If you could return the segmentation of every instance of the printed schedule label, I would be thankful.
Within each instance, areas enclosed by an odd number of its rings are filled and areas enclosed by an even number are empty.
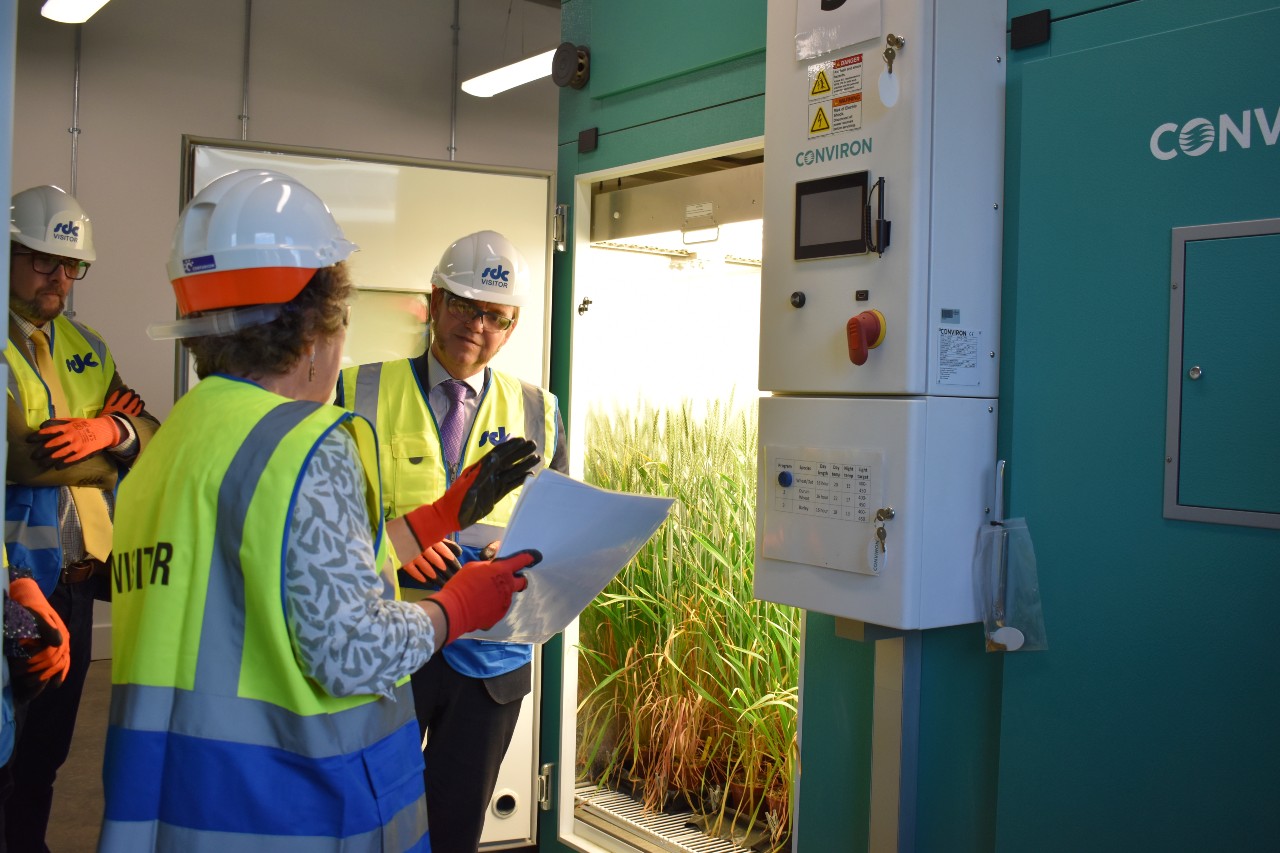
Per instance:
[[[761,495],[768,495],[758,522],[762,529],[760,551],[766,558],[875,575],[875,567],[866,564],[869,543],[874,542],[875,514],[884,505],[883,452],[864,448],[836,448],[766,445],[766,464],[762,468]]]
[[[872,506],[872,465],[866,464],[831,462],[799,458],[787,458],[775,460],[774,496],[773,505],[778,511],[820,518],[827,518],[870,523],[876,508]],[[789,480],[790,486],[782,485]]]

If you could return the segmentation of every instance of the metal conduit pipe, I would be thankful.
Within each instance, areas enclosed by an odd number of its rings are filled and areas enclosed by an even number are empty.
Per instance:
[[[460,0],[454,0],[454,10],[452,28],[452,68],[450,98],[450,140],[448,148],[450,162],[456,159],[457,111],[458,93],[459,89],[458,70],[459,62]]]
[[[77,195],[78,152],[78,139],[80,132],[78,122],[82,33],[82,24],[77,24],[74,28],[73,95],[71,126],[67,129],[71,136],[71,155],[69,193],[73,196]],[[67,305],[64,313],[69,318],[75,318],[74,301],[74,287],[67,296]]]
[[[71,170],[69,191],[72,196],[76,195],[78,164],[78,139],[80,132],[78,121],[80,79],[81,61],[82,24],[77,24],[74,28],[74,61],[73,84],[73,103],[71,125],[68,131],[71,135]]]
[[[242,91],[242,104],[239,118],[241,125],[241,141],[248,140],[249,106],[249,88],[251,32],[252,0],[246,0],[245,5],[244,37],[243,44]]]

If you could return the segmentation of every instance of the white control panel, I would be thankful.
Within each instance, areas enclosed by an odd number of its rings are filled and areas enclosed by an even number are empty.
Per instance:
[[[756,597],[875,624],[904,629],[935,628],[981,620],[972,566],[977,533],[987,522],[993,498],[997,410],[993,400],[940,397],[860,398],[768,397],[760,399],[757,542],[754,588]]]
[[[958,3],[893,0],[839,4],[824,12],[814,0],[769,0],[765,114],[765,204],[761,310],[760,390],[782,393],[889,394],[997,397],[1000,366],[999,305],[1003,203],[1005,0],[968,0]],[[861,364],[855,364],[849,322],[873,310],[884,316],[884,337]]]
[[[981,620],[972,568],[977,531],[988,522],[993,501],[1000,346],[1000,308],[1006,19],[1006,0],[852,0],[840,3],[769,0],[766,51],[764,242],[761,287],[759,389],[774,395],[761,400],[755,594],[763,599],[904,630],[943,627]]]
[[[769,473],[766,479],[772,511],[765,515],[762,542],[763,555],[772,559],[817,565],[831,569],[877,574],[884,563],[868,551],[869,543],[878,553],[873,524],[877,511],[883,506],[882,459],[879,452],[851,449],[798,447],[772,445],[763,448]]]

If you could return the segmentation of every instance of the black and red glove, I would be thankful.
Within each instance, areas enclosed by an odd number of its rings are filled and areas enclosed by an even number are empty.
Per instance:
[[[63,468],[119,444],[125,437],[123,429],[118,421],[109,414],[93,418],[50,419],[41,424],[37,432],[27,437],[27,441],[39,444],[31,453],[32,460],[46,467]]]
[[[442,540],[429,547],[400,567],[408,576],[432,589],[439,589],[462,568],[459,558],[462,552],[462,547],[452,540]]]
[[[141,397],[130,388],[123,387],[110,394],[104,404],[101,415],[109,415],[115,413],[131,416],[138,416],[144,411],[145,405]]]
[[[501,619],[510,607],[514,593],[524,590],[529,583],[519,572],[540,562],[543,556],[537,550],[529,549],[501,559],[469,563],[429,599],[439,605],[444,612],[448,625],[446,644],[471,631],[489,629]]]
[[[404,517],[421,550],[454,532],[468,527],[490,513],[496,503],[520,485],[540,460],[534,442],[523,438],[513,437],[499,445],[478,462],[466,468],[441,498],[407,513]]]

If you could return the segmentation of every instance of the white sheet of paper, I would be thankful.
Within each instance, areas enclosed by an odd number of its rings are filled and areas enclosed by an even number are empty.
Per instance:
[[[508,614],[491,629],[465,634],[467,638],[540,644],[564,629],[605,587],[655,533],[666,518],[674,499],[610,491],[582,483],[555,471],[544,470],[524,486],[502,540],[501,555],[506,556],[532,547],[542,553],[543,561],[522,573],[529,581],[528,589],[516,594]]]

